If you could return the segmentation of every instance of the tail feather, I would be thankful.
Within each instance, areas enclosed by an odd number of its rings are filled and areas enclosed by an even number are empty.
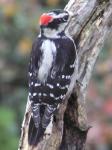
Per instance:
[[[47,106],[45,109],[44,114],[42,120],[42,127],[47,128],[48,124],[49,124],[53,114],[54,114],[54,113],[56,109],[56,107],[55,107],[51,105],[52,106]]]
[[[37,128],[36,128],[32,117],[31,117],[29,125],[28,137],[28,141],[29,145],[37,145],[43,136],[44,134],[45,129],[44,128],[43,129],[41,125]]]
[[[36,109],[35,110],[35,106],[34,104],[33,116],[31,117],[29,125],[28,138],[29,145],[37,145],[43,137],[44,135],[47,136],[45,135],[50,135],[52,131],[52,125],[53,119],[53,115],[56,110],[56,107],[52,106],[53,105],[45,106],[41,106],[41,107],[38,105],[36,105]]]

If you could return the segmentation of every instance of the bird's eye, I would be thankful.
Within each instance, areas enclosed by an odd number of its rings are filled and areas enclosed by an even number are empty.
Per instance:
[[[65,17],[64,15],[63,21],[67,21],[68,19],[68,15],[66,15]]]

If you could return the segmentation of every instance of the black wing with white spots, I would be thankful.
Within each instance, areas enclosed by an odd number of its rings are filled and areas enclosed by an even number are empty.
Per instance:
[[[36,128],[39,128],[40,126],[45,130],[49,123],[51,119],[51,117],[56,110],[58,106],[58,104],[62,103],[63,100],[66,95],[67,92],[71,83],[71,79],[74,72],[75,63],[76,57],[76,52],[73,41],[66,36],[64,34],[63,38],[52,39],[48,39],[44,37],[41,37],[37,38],[33,45],[32,49],[30,62],[29,67],[29,97],[31,102],[33,115],[33,118],[35,125]],[[42,45],[46,40],[50,40],[49,41],[48,43],[52,43],[53,46],[49,46],[50,47],[56,49],[55,54],[50,52],[47,53],[53,58],[49,61],[51,64],[50,68],[45,67],[42,73],[46,72],[46,68],[47,68],[49,72],[48,71],[46,79],[43,83],[39,78],[38,76],[39,70],[42,66],[42,63],[46,63],[45,62],[41,60],[44,59],[44,51],[42,51]],[[46,45],[45,49],[47,49],[48,45]]]
[[[67,91],[69,87],[72,75],[74,71],[75,64],[74,62],[76,57],[76,53],[75,49],[74,44],[71,39],[67,38],[69,37],[65,37],[62,39],[58,39],[50,40],[55,44],[56,48],[56,55],[54,59],[47,78],[45,82],[46,83],[41,82],[38,78],[38,73],[39,67],[41,63],[42,57],[41,46],[43,41],[47,39],[42,39],[40,38],[36,40],[33,46],[32,55],[31,53],[31,58],[29,66],[29,92],[30,100],[36,103],[40,103],[41,104],[43,103],[51,105],[57,104],[61,102],[66,94]]]

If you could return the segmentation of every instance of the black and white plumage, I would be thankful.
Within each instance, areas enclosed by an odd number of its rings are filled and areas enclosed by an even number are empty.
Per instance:
[[[52,129],[53,117],[54,114],[58,107],[60,103],[62,103],[66,96],[70,94],[72,92],[74,84],[76,80],[74,75],[74,71],[78,68],[76,66],[77,60],[77,56],[75,46],[73,41],[70,37],[66,35],[65,30],[66,26],[68,23],[70,18],[70,14],[66,11],[62,10],[55,10],[45,14],[43,14],[40,19],[40,26],[41,30],[40,34],[33,43],[31,55],[29,66],[29,98],[31,102],[32,112],[32,117],[30,121],[29,132],[29,143],[32,144],[37,144],[41,137],[46,134],[51,134]]]

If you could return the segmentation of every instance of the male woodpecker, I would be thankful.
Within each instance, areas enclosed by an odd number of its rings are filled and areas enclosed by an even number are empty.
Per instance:
[[[29,99],[31,103],[32,112],[32,116],[30,120],[28,140],[30,145],[36,145],[39,141],[42,138],[47,136],[45,135],[50,135],[52,131],[53,120],[54,114],[59,106],[68,95],[70,95],[73,89],[76,79],[76,74],[73,74],[76,72],[77,68],[77,55],[75,46],[72,38],[68,36],[65,29],[70,20],[71,16],[70,13],[64,10],[54,10],[47,13],[44,13],[40,18],[40,33],[39,35],[35,40],[33,44],[29,66]]]

